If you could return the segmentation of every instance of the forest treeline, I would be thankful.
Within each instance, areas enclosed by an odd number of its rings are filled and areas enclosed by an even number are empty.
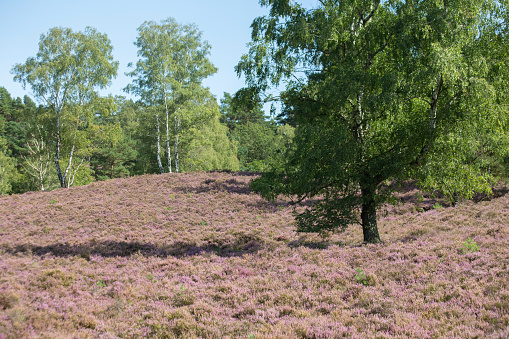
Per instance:
[[[219,106],[211,95],[205,104],[189,108],[204,115],[198,121],[187,122],[181,126],[178,148],[180,159],[180,172],[222,170],[263,171],[282,162],[284,153],[291,143],[294,128],[289,125],[279,124],[275,121],[266,119],[261,104],[257,103],[253,109],[238,108],[230,94],[226,93]],[[160,172],[157,162],[156,110],[120,96],[105,99],[110,100],[111,107],[97,107],[89,117],[76,117],[72,124],[65,125],[62,134],[62,147],[65,152],[70,151],[74,144],[75,149],[68,176],[68,186],[84,185],[94,181]],[[55,165],[55,119],[49,106],[38,105],[28,96],[13,98],[5,88],[0,87],[0,193],[4,194],[53,189],[60,187]],[[65,168],[70,160],[68,156],[60,159],[61,168]],[[160,145],[161,159],[166,159],[166,149]],[[172,127],[170,138],[175,139],[175,131]],[[164,172],[168,172],[167,162],[164,162]],[[174,151],[174,141],[170,150]],[[175,172],[174,162],[171,170]],[[166,136],[161,133],[160,139]]]
[[[138,28],[139,35],[135,43],[138,48],[138,61],[130,65],[133,70],[128,74],[134,80],[124,90],[136,97],[135,101],[122,96],[100,96],[99,91],[107,87],[117,72],[118,64],[111,55],[112,47],[107,36],[88,26],[82,33],[65,28],[53,28],[41,36],[38,54],[13,67],[14,79],[31,88],[39,105],[31,97],[13,98],[5,88],[0,87],[0,194],[17,193],[87,184],[93,181],[151,173],[223,170],[263,171],[283,162],[283,155],[291,143],[294,128],[265,116],[261,101],[240,91],[233,95],[225,92],[218,105],[217,100],[202,83],[203,79],[218,71],[208,58],[210,48],[195,25],[181,25],[171,18],[158,23],[146,22]]]

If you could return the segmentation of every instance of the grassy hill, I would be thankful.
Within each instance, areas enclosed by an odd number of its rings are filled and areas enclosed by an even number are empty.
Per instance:
[[[15,338],[329,338],[337,337],[356,338],[509,338],[509,196],[503,195],[490,201],[461,203],[454,207],[429,208],[435,201],[420,201],[411,187],[400,193],[402,204],[388,209],[379,222],[382,245],[363,245],[360,227],[353,226],[345,233],[324,240],[316,236],[296,234],[290,205],[284,201],[269,204],[250,191],[248,183],[254,176],[244,173],[155,174],[108,181],[70,189],[0,197],[0,339]]]

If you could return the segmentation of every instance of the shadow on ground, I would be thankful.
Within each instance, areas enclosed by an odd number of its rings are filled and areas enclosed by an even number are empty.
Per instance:
[[[333,244],[333,243],[324,240],[322,241],[311,241],[307,240],[305,241],[299,240],[295,240],[288,243],[288,246],[292,248],[305,247],[311,249],[326,249]]]
[[[177,190],[186,193],[199,193],[221,192],[219,191],[225,192],[229,194],[245,194],[247,195],[253,193],[248,183],[240,181],[233,179],[226,180],[222,179],[208,179],[204,181],[199,185],[188,187],[177,188]]]
[[[258,239],[248,235],[244,235],[233,242],[224,244],[210,243],[198,245],[195,243],[189,243],[178,241],[168,245],[162,246],[149,243],[118,241],[109,241],[78,244],[58,243],[42,246],[27,244],[23,244],[10,247],[2,246],[0,249],[11,254],[17,254],[30,253],[38,256],[53,255],[59,257],[64,257],[77,256],[90,260],[91,256],[112,257],[128,257],[136,254],[148,257],[185,257],[209,253],[224,257],[234,257],[257,252],[263,248],[263,243]]]
[[[493,188],[492,192],[493,194],[488,196],[486,193],[476,195],[473,199],[476,203],[483,201],[490,201],[493,199],[505,196],[508,192],[509,194],[509,190],[507,187],[503,186],[498,186],[494,188]]]
[[[451,203],[444,195],[442,192],[438,191],[431,193],[425,192],[420,189],[414,181],[408,181],[404,182],[396,182],[392,183],[387,187],[402,204],[411,204],[425,211],[432,209],[437,203],[445,207],[450,207]],[[487,201],[504,196],[509,193],[509,189],[501,184],[492,188],[492,194],[488,195],[484,193],[476,194],[471,201],[478,203],[482,201]],[[461,202],[464,199],[460,199]]]

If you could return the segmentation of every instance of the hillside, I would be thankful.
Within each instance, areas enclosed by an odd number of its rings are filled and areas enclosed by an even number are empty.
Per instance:
[[[430,209],[422,212],[415,202],[415,191],[408,189],[400,195],[404,203],[390,208],[379,220],[380,234],[384,243],[379,245],[363,245],[360,227],[351,227],[347,232],[324,240],[316,236],[295,234],[291,206],[286,202],[268,203],[250,191],[248,183],[254,176],[244,172],[149,175],[114,180],[61,190],[0,197],[0,338],[229,338],[405,338],[509,338],[509,194],[484,202],[462,202],[455,207]]]

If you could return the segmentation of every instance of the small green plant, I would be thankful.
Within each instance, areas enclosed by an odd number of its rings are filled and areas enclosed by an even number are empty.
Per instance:
[[[280,212],[281,210],[282,212],[284,208],[281,204],[279,207]]]
[[[195,299],[194,295],[190,294],[185,287],[184,284],[180,284],[179,291],[178,290],[172,299],[172,302],[173,306],[178,307],[186,306],[190,305],[194,303]]]
[[[442,205],[437,202],[437,204],[436,202],[433,206],[433,209],[438,210],[442,208]]]
[[[207,222],[206,221],[202,221],[201,224],[203,226],[207,226]]]
[[[98,283],[97,281],[97,285],[101,287],[106,287],[106,285],[102,280],[101,278]]]
[[[147,277],[148,279],[149,280],[153,282],[156,282],[157,281],[150,272]]]
[[[251,339],[255,339],[255,335],[251,333],[248,335],[248,338]]]
[[[175,198],[175,195],[174,194],[170,194],[170,198],[173,198],[171,199]]]
[[[360,267],[359,267],[354,270],[357,272],[355,278],[358,283],[361,283],[366,286],[367,284],[367,278],[365,274]]]
[[[50,197],[50,202],[51,204],[55,204],[56,203],[56,199],[52,197],[51,199]]]
[[[172,211],[172,207],[170,206],[166,208],[170,211]]]
[[[462,250],[464,254],[468,252],[475,252],[479,251],[479,247],[476,243],[475,240],[474,242],[471,238],[469,238],[463,243],[463,247]]]

